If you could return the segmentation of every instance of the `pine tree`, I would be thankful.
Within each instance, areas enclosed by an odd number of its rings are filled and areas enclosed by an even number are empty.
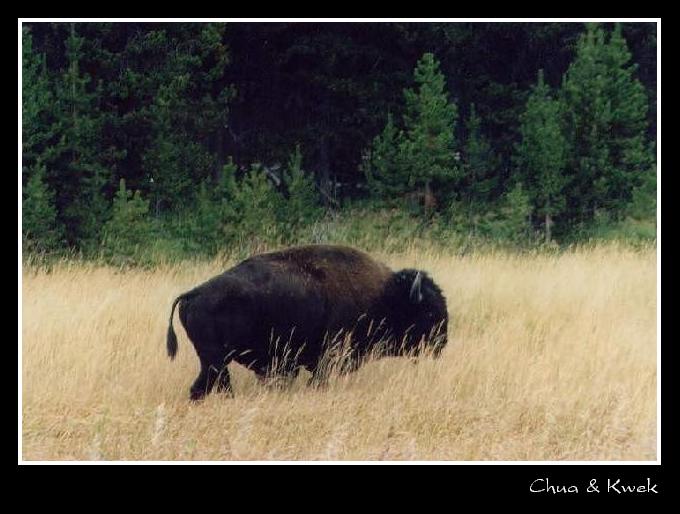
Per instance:
[[[565,131],[570,147],[568,166],[575,179],[568,192],[568,201],[572,216],[576,215],[583,221],[593,217],[597,209],[604,208],[614,215],[620,214],[631,198],[632,190],[640,183],[641,172],[649,168],[649,153],[645,151],[644,142],[648,103],[643,87],[635,77],[636,66],[629,64],[631,55],[621,34],[620,24],[616,26],[608,41],[604,30],[596,24],[588,24],[586,32],[578,42],[576,57],[563,78],[561,93],[564,104]]]
[[[475,219],[481,210],[485,210],[485,207],[491,199],[491,194],[497,182],[495,174],[496,160],[492,149],[489,143],[482,133],[481,128],[481,119],[476,111],[475,104],[471,104],[470,115],[466,124],[467,137],[464,147],[464,160],[462,168],[465,175],[465,181],[464,194],[467,205],[468,215]]]
[[[237,167],[230,155],[225,163],[222,167],[217,183],[214,190],[215,194],[220,206],[221,215],[224,220],[231,220],[234,216],[234,211],[233,202],[238,190],[236,178]]]
[[[239,183],[234,200],[235,211],[238,218],[238,228],[241,235],[248,240],[256,242],[262,238],[268,238],[278,231],[278,214],[281,210],[281,197],[273,187],[260,165],[254,163],[248,172]]]
[[[454,134],[458,113],[455,103],[449,102],[444,77],[433,54],[426,52],[417,64],[413,74],[416,87],[403,91],[406,107],[403,121],[404,131],[396,126],[390,113],[384,131],[374,139],[362,166],[372,193],[381,198],[393,199],[414,194],[423,195],[426,211],[434,204],[435,193],[440,196],[449,195],[458,191],[463,174],[456,156],[456,143]]]
[[[608,47],[609,53],[606,62],[611,74],[608,93],[612,106],[611,114],[610,153],[612,164],[608,187],[608,207],[617,212],[621,212],[632,196],[632,190],[642,184],[644,175],[652,165],[653,158],[645,143],[645,136],[647,125],[648,100],[643,86],[635,76],[638,67],[637,64],[629,64],[632,56],[622,35],[620,24],[616,24],[610,38]]]
[[[306,174],[302,168],[302,154],[298,144],[289,159],[287,168],[283,176],[283,182],[287,190],[288,196],[282,204],[282,220],[290,229],[290,236],[296,236],[300,229],[318,219],[322,213],[319,203],[319,197],[316,190],[313,176]]]
[[[454,134],[458,113],[456,104],[449,101],[444,77],[439,68],[439,63],[431,53],[425,53],[414,70],[416,88],[405,90],[406,111],[404,116],[405,132],[405,139],[400,145],[400,159],[408,180],[408,188],[423,189],[426,200],[435,192],[456,193],[463,174],[455,158],[456,142]]]
[[[113,200],[112,217],[104,224],[101,246],[104,257],[111,262],[117,264],[131,264],[137,262],[141,255],[143,246],[149,242],[151,227],[148,217],[149,207],[149,201],[142,198],[140,190],[136,190],[134,193],[126,188],[125,179],[120,179],[119,188]]]
[[[102,155],[106,153],[102,145],[103,122],[99,107],[102,90],[101,82],[92,86],[90,75],[81,70],[80,63],[83,57],[84,38],[79,36],[75,23],[71,23],[66,45],[67,69],[56,84],[55,105],[57,141],[52,144],[44,156],[48,172],[53,175],[51,182],[59,184],[56,193],[60,216],[64,221],[68,243],[82,247],[92,247],[100,237],[100,230],[108,211],[108,207],[103,188],[109,183],[110,171],[102,165]]]
[[[501,203],[500,213],[501,217],[500,225],[500,234],[501,238],[517,243],[521,243],[527,240],[530,235],[531,225],[530,220],[532,209],[530,197],[528,193],[521,182],[518,182],[505,194]]]
[[[193,251],[211,255],[224,246],[224,240],[221,229],[223,222],[220,205],[211,192],[209,182],[206,180],[200,184],[196,199],[195,212],[192,218],[194,225],[192,232]]]
[[[240,184],[236,181],[237,167],[229,155],[219,174],[217,183],[212,189],[212,193],[207,195],[209,200],[211,209],[216,209],[219,221],[217,229],[214,235],[217,239],[218,243],[215,249],[223,248],[230,244],[234,243],[239,233],[243,212],[242,201],[240,193]],[[206,180],[205,185],[206,193],[208,189]],[[211,219],[215,213],[210,213]]]
[[[640,179],[640,184],[633,189],[631,200],[626,209],[626,214],[634,219],[641,220],[652,220],[656,221],[657,213],[657,186],[656,161],[653,143],[647,152],[652,156],[650,167],[647,171],[642,171]]]
[[[22,213],[22,224],[23,246],[25,251],[36,252],[48,252],[58,249],[62,242],[62,228],[57,221],[57,213],[54,204],[54,195],[45,182],[45,165],[36,165],[30,172],[30,176],[23,190]]]
[[[375,197],[383,199],[394,199],[395,195],[403,194],[407,189],[408,177],[404,175],[404,166],[399,162],[400,157],[399,150],[403,135],[394,124],[392,113],[388,113],[387,122],[382,133],[374,138],[370,149],[365,157],[362,170],[364,171],[370,191]]]
[[[222,154],[229,102],[235,93],[224,77],[230,55],[222,41],[225,28],[223,24],[162,24],[130,45],[130,51],[134,56],[135,71],[130,81],[141,83],[145,94],[139,101],[153,99],[143,120],[151,123],[151,135],[148,147],[143,153],[142,164],[145,173],[153,177],[164,209],[179,209],[187,207],[187,201],[193,197],[192,191],[204,180],[210,178],[217,182],[223,165]]]
[[[157,112],[163,108],[151,110],[155,117],[153,130],[154,134],[151,144],[144,154],[142,162],[145,172],[153,179],[159,200],[159,206],[166,209],[170,207],[176,210],[187,208],[192,197],[194,175],[206,175],[211,165],[208,155],[196,145],[186,141],[183,136],[174,133],[170,120]],[[198,149],[197,153],[191,150]]]
[[[527,188],[535,212],[544,217],[545,241],[551,242],[551,228],[554,222],[554,218],[562,212],[565,206],[564,188],[567,182],[565,171],[567,155],[567,145],[560,123],[562,113],[559,102],[550,98],[550,88],[544,81],[543,70],[539,70],[537,83],[533,88],[527,102],[525,110],[520,118],[521,125],[520,130],[522,138],[516,149],[516,163],[518,175],[522,177]]]
[[[44,152],[46,144],[53,134],[53,122],[51,109],[53,102],[53,97],[45,67],[45,54],[34,52],[32,35],[25,25],[22,29],[22,161],[25,169],[33,168]],[[25,176],[24,185],[29,177]]]

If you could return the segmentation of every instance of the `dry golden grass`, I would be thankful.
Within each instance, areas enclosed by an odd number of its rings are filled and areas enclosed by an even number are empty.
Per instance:
[[[385,359],[364,365],[357,373],[333,381],[326,390],[307,389],[304,375],[288,391],[265,389],[247,369],[231,366],[236,398],[213,395],[197,406],[188,401],[188,389],[198,370],[198,359],[179,322],[175,320],[180,346],[178,358],[173,363],[165,355],[165,336],[171,301],[175,296],[222,270],[226,263],[183,264],[150,271],[119,272],[103,267],[64,264],[47,271],[23,270],[22,459],[27,460],[629,460],[656,460],[656,252],[611,246],[552,255],[487,254],[464,257],[414,253],[378,256],[395,269],[415,265],[429,271],[445,292],[452,320],[450,342],[438,361],[425,360],[414,366],[405,359]]]

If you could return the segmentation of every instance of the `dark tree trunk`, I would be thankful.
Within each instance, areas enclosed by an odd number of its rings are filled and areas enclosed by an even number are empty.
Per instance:
[[[424,210],[426,216],[430,216],[434,211],[436,207],[436,199],[433,193],[431,187],[430,182],[428,179],[425,183],[424,192],[423,202]]]
[[[224,165],[225,160],[224,151],[224,138],[225,128],[223,123],[220,123],[217,129],[215,136],[215,146],[216,160],[214,174],[214,179],[215,183],[219,184],[222,178],[222,169]]]
[[[324,137],[320,147],[319,162],[319,186],[323,194],[324,205],[328,206],[330,195],[329,187],[330,181],[330,164],[328,143],[328,139]]]

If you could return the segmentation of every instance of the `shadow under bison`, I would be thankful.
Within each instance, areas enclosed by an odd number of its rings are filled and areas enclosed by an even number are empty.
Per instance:
[[[232,392],[227,366],[232,360],[251,369],[262,379],[266,377],[294,378],[302,367],[312,371],[312,381],[323,381],[328,371],[328,355],[342,349],[342,364],[337,368],[342,374],[354,370],[369,353],[389,356],[416,355],[426,347],[437,357],[447,342],[448,317],[445,299],[440,289],[425,272],[409,268],[395,272],[359,250],[340,246],[312,245],[254,256],[176,298],[172,305],[167,340],[167,352],[172,359],[177,353],[177,340],[172,324],[174,310],[179,302],[179,317],[200,358],[201,370],[190,390],[191,400],[197,400],[210,393],[216,383],[218,391]]]

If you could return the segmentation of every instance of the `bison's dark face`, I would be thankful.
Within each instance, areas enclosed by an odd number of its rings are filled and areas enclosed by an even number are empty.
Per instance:
[[[388,288],[389,302],[392,307],[391,315],[395,329],[395,340],[397,353],[418,353],[424,348],[431,350],[434,356],[438,356],[447,342],[448,316],[446,302],[440,289],[424,271],[408,269],[395,273],[392,283]]]

